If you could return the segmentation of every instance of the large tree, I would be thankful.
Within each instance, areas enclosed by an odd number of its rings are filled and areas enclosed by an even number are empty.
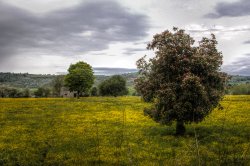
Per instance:
[[[81,61],[75,64],[71,64],[68,70],[68,74],[65,77],[65,85],[70,88],[68,89],[71,91],[76,91],[77,93],[77,95],[78,99],[80,95],[83,95],[83,93],[88,93],[94,82],[94,77],[92,67],[88,64],[84,62]]]
[[[135,81],[137,90],[142,96],[145,101],[151,101],[155,103],[153,108],[149,110],[145,110],[153,119],[163,124],[171,124],[171,122],[176,121],[176,134],[181,135],[185,133],[185,123],[200,122],[218,105],[224,93],[226,78],[227,80],[227,75],[219,70],[222,64],[222,53],[218,51],[216,47],[217,43],[215,37],[212,33],[210,38],[203,37],[197,44],[199,46],[194,46],[195,41],[188,33],[187,35],[183,29],[173,28],[173,32],[169,31],[168,30],[154,36],[152,42],[149,43],[147,48],[150,50],[155,50],[155,56],[147,62],[144,57],[137,61],[137,66],[139,70],[139,76]]]

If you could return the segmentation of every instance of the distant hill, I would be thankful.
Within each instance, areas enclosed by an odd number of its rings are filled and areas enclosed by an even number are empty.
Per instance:
[[[52,82],[52,80],[57,76],[55,75],[47,75],[37,74],[19,73],[0,73],[0,85],[11,86],[9,87],[26,88],[38,88],[38,87],[46,85]]]
[[[59,75],[52,75],[48,74],[44,75],[42,74],[38,74],[18,73],[1,73],[0,71],[0,86],[6,86],[20,88],[36,88],[44,86],[48,86],[47,87],[51,86],[52,81]],[[127,85],[129,86],[133,86],[133,82],[137,75],[137,73],[129,73],[125,74],[122,74],[122,75],[127,81]],[[101,82],[111,76],[99,75],[94,76],[96,77],[94,86],[96,86]]]
[[[249,83],[250,83],[250,76],[243,76],[235,75],[234,77],[233,75],[229,82],[229,84],[234,85],[242,84]]]
[[[45,86],[49,87],[57,75],[53,75],[47,74],[46,75],[42,74],[37,74],[19,73],[0,73],[0,86],[6,86],[20,88],[36,88],[40,87]],[[233,77],[229,80],[229,84],[234,85],[246,83],[250,83],[250,76],[231,76]],[[136,72],[132,73],[120,74],[127,80],[127,84],[130,88],[134,86],[134,81],[138,74],[139,73]],[[111,76],[101,75],[97,75],[94,77],[96,77],[94,86],[96,86],[101,82]]]

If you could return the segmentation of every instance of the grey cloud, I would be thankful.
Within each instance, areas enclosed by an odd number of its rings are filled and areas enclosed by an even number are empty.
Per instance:
[[[187,31],[191,32],[192,33],[209,32],[209,33],[214,32],[222,32],[226,33],[237,32],[246,32],[250,31],[250,27],[246,25],[242,26],[236,26],[228,27],[213,25],[215,26],[209,26],[194,24],[195,25],[190,25],[186,27]]]
[[[106,1],[93,2],[83,3],[75,7],[59,10],[43,15],[36,15],[15,7],[0,2],[0,53],[1,63],[7,58],[12,55],[13,56],[23,53],[28,54],[48,54],[71,55],[93,51],[98,51],[106,49],[110,43],[117,42],[137,41],[146,36],[149,28],[147,17],[140,14],[131,13],[116,2]]]
[[[146,49],[140,48],[128,48],[126,49],[125,49],[123,53],[126,55],[132,55],[137,53],[138,52],[142,51],[146,51]]]
[[[218,3],[215,7],[215,12],[213,13],[209,13],[205,15],[205,17],[210,18],[230,17],[236,17],[245,16],[249,16],[250,14],[250,1],[248,0],[238,0],[240,1],[232,2],[222,2]]]
[[[200,37],[201,35],[205,35],[207,36],[213,33],[220,39],[232,40],[235,36],[238,36],[243,34],[244,33],[246,34],[250,32],[250,26],[246,25],[228,26],[215,25],[211,26],[207,25],[191,24],[186,26],[186,30],[193,35],[195,36],[193,37]]]
[[[249,54],[245,54],[245,56],[239,58],[232,63],[228,65],[223,66],[223,71],[224,71],[230,74],[235,75],[239,75],[250,76],[250,52]]]
[[[145,45],[145,48],[149,42],[150,44],[150,41],[145,41],[143,42],[135,42],[134,45],[141,45],[141,44]]]
[[[110,54],[106,52],[90,52],[91,55],[102,56],[117,56],[114,54]]]

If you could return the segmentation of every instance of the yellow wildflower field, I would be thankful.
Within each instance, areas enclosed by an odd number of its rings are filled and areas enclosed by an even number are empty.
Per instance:
[[[32,98],[22,99],[0,99],[0,165],[246,165],[250,163],[250,96],[226,96],[222,102],[224,109],[220,110],[215,109],[204,121],[198,124],[186,124],[187,132],[185,136],[181,137],[175,136],[175,125],[167,126],[160,125],[148,117],[144,116],[143,109],[150,106],[150,104],[142,102],[139,97],[92,97],[77,99],[49,98],[45,99],[36,99]]]

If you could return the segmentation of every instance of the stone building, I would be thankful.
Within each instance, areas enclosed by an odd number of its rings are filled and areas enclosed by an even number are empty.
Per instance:
[[[75,91],[72,92],[68,89],[70,88],[64,87],[62,87],[60,91],[60,97],[67,98],[72,98],[77,96],[77,92]]]

